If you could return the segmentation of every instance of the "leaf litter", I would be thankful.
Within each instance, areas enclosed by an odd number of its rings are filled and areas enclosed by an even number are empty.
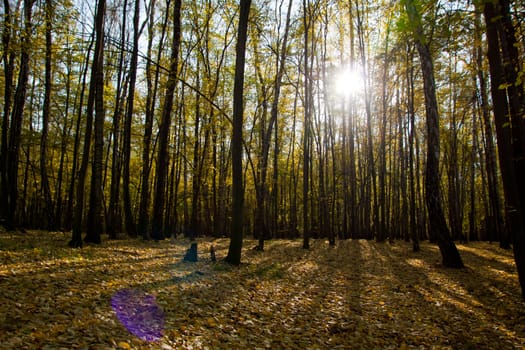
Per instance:
[[[325,240],[312,240],[311,250],[302,250],[300,240],[268,240],[264,253],[251,249],[257,241],[244,240],[243,264],[237,267],[221,262],[227,253],[229,239],[198,239],[199,260],[195,263],[183,262],[183,256],[191,241],[183,238],[157,242],[132,239],[104,240],[103,245],[74,249],[67,248],[68,234],[28,230],[26,234],[0,232],[0,349],[351,349],[523,349],[525,345],[525,304],[521,298],[512,252],[499,249],[496,243],[474,242],[458,246],[467,268],[458,270],[441,268],[439,249],[423,241],[421,253],[412,253],[410,244],[400,241],[393,244],[362,240],[338,241],[336,247],[330,247]],[[126,303],[112,308],[112,300],[128,300],[131,295],[140,295],[144,301],[133,301],[137,312],[126,310]],[[218,261],[212,262],[208,253],[213,244]]]

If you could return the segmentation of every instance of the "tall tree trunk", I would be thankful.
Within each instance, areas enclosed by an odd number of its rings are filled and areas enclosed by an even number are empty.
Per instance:
[[[99,34],[95,25],[94,34],[94,40],[95,46],[90,75],[90,79],[86,112],[86,123],[82,156],[82,159],[78,173],[75,198],[76,204],[74,209],[72,229],[72,238],[68,244],[71,247],[82,247],[82,232],[83,226],[84,204],[85,184],[89,162],[91,146],[91,141],[93,130],[93,121],[95,100],[96,88],[96,76],[100,60],[98,56],[101,54],[101,44]],[[79,108],[79,113],[77,127],[77,135],[80,135],[80,119],[82,107],[80,103]],[[84,84],[83,83],[81,98],[82,102],[83,94]],[[80,142],[77,138],[75,142]],[[101,2],[105,0],[98,0]]]
[[[508,225],[514,244],[513,249],[523,298],[525,298],[525,226],[524,218],[525,190],[522,179],[525,175],[523,167],[525,143],[522,113],[523,109],[523,82],[517,85],[514,68],[519,67],[517,60],[514,56],[512,47],[515,43],[514,32],[503,23],[509,20],[508,5],[507,1],[498,1],[494,3],[487,1],[484,5],[484,11],[488,49],[487,53],[491,78],[491,90],[495,123],[497,136],[500,167],[502,176],[505,199],[505,211]],[[521,94],[513,90],[515,85],[521,90]]]
[[[192,164],[193,168],[192,185],[192,200],[191,202],[192,206],[190,222],[191,228],[190,226],[189,239],[194,240],[196,236],[200,234],[200,218],[199,214],[201,205],[200,201],[201,179],[202,174],[200,170],[200,134],[201,118],[200,99],[200,95],[196,94],[194,132],[193,162]],[[200,89],[200,75],[196,79],[197,89]],[[198,60],[197,65],[197,71],[201,70],[200,69]]]
[[[476,174],[476,169],[477,155],[479,150],[478,141],[478,132],[477,119],[478,115],[475,113],[473,113],[472,124],[472,134],[473,136],[471,154],[470,152],[471,162],[469,172],[470,172],[469,197],[470,202],[469,221],[469,231],[468,236],[464,238],[464,242],[467,242],[473,238],[477,236],[476,217],[476,190],[475,186]]]
[[[242,171],[243,123],[243,94],[247,32],[251,0],[240,0],[240,11],[238,27],[238,36],[236,50],[235,74],[233,104],[233,129],[231,145],[232,169],[232,216],[231,233],[228,254],[225,260],[232,265],[239,265],[241,261],[241,254],[243,239],[243,230],[244,192]]]
[[[277,126],[278,109],[281,90],[282,81],[285,71],[285,65],[287,54],[287,46],[293,0],[289,0],[283,37],[280,49],[276,54],[277,73],[274,80],[273,100],[271,105],[270,118],[267,128],[262,130],[262,144],[260,173],[260,182],[261,200],[258,204],[259,215],[268,221],[268,217],[263,213],[266,209],[266,187],[267,169],[269,157],[270,144],[271,136],[273,132],[273,128]],[[259,240],[258,249],[264,250],[264,242],[267,237],[268,222],[263,222],[263,232],[260,233]],[[277,148],[278,144],[277,137],[277,128],[275,129],[275,156],[278,156]],[[276,174],[274,173],[273,193],[276,194]],[[274,164],[274,172],[276,169],[276,164]],[[275,211],[274,215],[278,215]]]
[[[310,165],[310,122],[311,116],[310,112],[311,102],[311,92],[310,88],[311,84],[310,78],[309,55],[309,36],[310,24],[312,20],[309,16],[310,8],[310,4],[309,0],[303,0],[304,51],[304,116],[303,139],[303,249],[309,249],[310,228],[309,221],[309,185],[310,181],[309,177]]]
[[[89,68],[89,58],[94,42],[94,30],[90,37],[90,42],[85,56],[85,60],[80,81],[80,89],[77,108],[77,115],[74,134],[73,156],[71,170],[71,178],[68,191],[68,200],[64,223],[64,227],[66,231],[73,230],[74,223],[78,206],[74,206],[76,198],[75,190],[78,190],[78,183],[81,179],[83,181],[81,190],[83,195],[85,180],[85,173],[88,163],[85,164],[86,169],[82,169],[83,161],[81,163],[81,168],[77,171],[79,155],[81,132],[81,127],[87,76]],[[91,134],[92,120],[87,117],[92,116],[93,100],[90,108],[89,106],[89,94],[88,96],[88,105],[86,111],[86,132]],[[81,246],[81,231],[72,233],[72,239],[69,243],[70,246]],[[89,145],[84,145],[83,152],[89,151]],[[91,112],[88,111],[91,107]]]
[[[376,240],[381,242],[387,239],[387,216],[388,208],[386,196],[386,171],[386,152],[387,112],[388,107],[387,94],[387,89],[389,65],[390,60],[389,55],[390,19],[388,21],[385,42],[382,83],[382,118],[380,132],[380,138],[379,157],[380,161],[379,168],[379,200],[378,204],[379,208],[379,216]]]
[[[112,132],[113,138],[111,175],[110,194],[110,198],[108,207],[107,224],[106,229],[111,239],[117,238],[117,233],[121,228],[120,201],[120,187],[122,163],[120,142],[121,132],[121,124],[123,104],[125,86],[122,86],[123,81],[124,59],[124,49],[119,51],[115,99],[115,105],[113,115],[113,121]],[[126,13],[128,5],[128,1],[124,0],[123,7],[123,12],[121,28],[121,39],[120,44],[123,49],[126,43]]]
[[[414,97],[413,62],[414,52],[412,47],[408,43],[407,48],[407,70],[406,74],[407,86],[407,115],[408,113],[410,127],[409,128],[409,166],[410,200],[410,229],[412,244],[412,249],[414,253],[420,251],[419,234],[417,223],[416,186],[415,182],[416,178],[414,154],[415,153],[414,146],[416,136],[415,125]]]
[[[7,153],[7,181],[8,191],[7,189],[8,203],[6,224],[9,229],[13,229],[17,227],[16,216],[17,216],[18,186],[18,164],[20,154],[21,132],[27,88],[29,73],[29,66],[31,47],[32,21],[32,7],[35,1],[33,0],[24,0],[24,27],[20,60],[20,66],[17,85],[14,97],[13,107],[9,132],[9,141]]]
[[[181,35],[181,0],[175,0],[173,12],[173,34],[168,78],[161,117],[161,123],[159,127],[158,150],[156,173],[156,182],[153,213],[151,237],[156,240],[161,240],[165,238],[163,229],[165,205],[166,184],[168,167],[168,149],[169,133],[171,125],[171,115],[173,108],[173,101],[177,81],[178,69],[178,60]]]
[[[357,182],[356,159],[355,142],[356,138],[354,132],[356,123],[354,119],[355,113],[355,100],[350,100],[349,111],[348,125],[345,132],[348,132],[348,166],[347,170],[348,174],[349,190],[349,198],[348,211],[349,209],[348,225],[349,235],[353,238],[357,238],[359,228],[357,210]],[[354,17],[352,9],[352,4],[350,1],[349,6],[350,40],[350,56],[349,60],[351,65],[350,69],[355,69],[355,46],[354,23]]]
[[[71,54],[68,52],[66,59],[66,66],[67,71],[65,89],[64,123],[62,127],[61,140],[61,145],[59,167],[57,175],[57,189],[55,195],[55,208],[54,219],[58,229],[66,231],[64,225],[65,223],[65,216],[63,212],[63,202],[64,200],[62,191],[65,163],[67,148],[71,134],[71,129],[74,122],[74,118],[70,118],[71,81]]]
[[[102,179],[104,142],[103,137],[103,130],[105,118],[104,97],[104,23],[106,7],[106,0],[99,0],[96,13],[95,26],[96,35],[94,65],[93,67],[95,71],[92,76],[94,79],[95,110],[94,127],[94,143],[92,165],[89,207],[87,219],[87,232],[84,241],[90,243],[100,244],[103,227]]]
[[[368,238],[373,238],[376,234],[379,227],[379,206],[377,198],[376,171],[374,157],[374,148],[372,130],[371,92],[369,78],[367,72],[367,61],[365,49],[364,26],[361,16],[363,16],[359,7],[359,0],[356,0],[356,10],[357,28],[359,48],[362,69],[364,70],[365,81],[364,86],[365,105],[366,117],[367,142],[366,149],[367,153],[366,164],[366,184],[364,189],[366,194],[365,205],[364,219],[366,234]]]
[[[0,157],[0,218],[6,219],[9,205],[9,195],[8,191],[9,187],[8,180],[8,146],[9,124],[12,101],[12,91],[14,71],[14,63],[15,61],[14,52],[11,48],[12,18],[10,4],[10,0],[4,0],[4,22],[2,34],[2,59],[4,66],[4,99],[1,140]]]
[[[477,78],[479,86],[479,104],[480,102],[485,138],[485,156],[486,172],[489,202],[489,215],[487,219],[486,230],[494,230],[494,235],[500,242],[500,247],[506,249],[510,249],[510,239],[504,224],[501,207],[500,193],[498,187],[496,148],[494,144],[494,134],[492,122],[490,118],[490,108],[487,93],[487,83],[485,73],[483,67],[483,50],[480,43],[476,49],[476,62]],[[475,28],[476,42],[481,43],[481,27],[479,11],[476,11]],[[488,232],[490,237],[492,237],[492,232]]]
[[[445,218],[442,206],[442,199],[440,187],[439,159],[440,155],[439,122],[438,106],[436,97],[433,64],[429,46],[425,41],[421,21],[421,17],[417,10],[413,0],[405,0],[405,4],[408,16],[414,26],[413,31],[416,46],[419,53],[421,64],[424,86],[425,103],[427,130],[427,153],[425,179],[426,202],[427,206],[429,221],[429,228],[431,236],[436,238],[442,257],[444,267],[459,268],[464,267],[461,257],[451,237]]]
[[[46,227],[50,230],[55,230],[53,202],[52,199],[47,170],[47,143],[48,139],[49,123],[51,104],[52,76],[52,22],[53,0],[46,0],[45,9],[45,39],[46,43],[45,56],[45,87],[42,117],[42,130],[40,148],[40,170],[42,191],[44,196],[45,211],[47,214],[47,220]]]
[[[134,5],[133,28],[133,45],[131,57],[129,77],[129,82],[124,125],[123,164],[123,187],[125,226],[126,232],[132,237],[136,237],[137,233],[134,219],[133,219],[130,190],[130,171],[131,149],[131,128],[133,116],[138,59],[139,41],[140,31],[139,27],[140,9],[140,1],[136,0]],[[144,169],[148,168],[150,164],[144,164]],[[154,4],[149,5],[154,7]]]
[[[152,52],[154,32],[155,5],[156,1],[151,1],[149,11],[148,36],[146,71],[146,81],[147,87],[146,108],[142,152],[142,177],[141,181],[142,185],[140,196],[138,227],[138,232],[144,240],[150,239],[148,227],[149,225],[150,193],[150,180],[151,164],[150,159],[152,131],[153,125],[155,106],[160,70],[159,64],[166,30],[168,18],[167,14],[162,24],[161,36],[157,60],[154,77],[152,77]],[[136,0],[136,7],[140,1]]]

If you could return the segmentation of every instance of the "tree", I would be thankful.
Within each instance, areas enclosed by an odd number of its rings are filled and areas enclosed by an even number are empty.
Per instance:
[[[243,238],[243,226],[244,196],[242,160],[243,135],[243,115],[244,111],[243,98],[245,61],[248,24],[251,0],[240,0],[240,10],[238,26],[238,33],[236,49],[235,74],[233,101],[233,129],[231,146],[232,166],[232,216],[231,233],[228,254],[225,261],[233,265],[239,265],[241,261],[241,254]]]
[[[121,49],[118,55],[117,82],[115,94],[115,101],[113,115],[113,122],[112,133],[113,137],[111,174],[110,197],[107,213],[107,222],[106,229],[111,239],[117,238],[117,231],[120,231],[121,226],[120,203],[120,188],[122,164],[120,138],[123,103],[126,95],[125,92],[127,84],[123,80],[125,50]],[[126,15],[128,1],[124,0],[122,21],[120,33],[120,44],[122,48],[126,46]]]
[[[155,65],[152,64],[152,54],[154,31],[155,1],[151,1],[149,5],[148,14],[148,38],[146,67],[145,69],[147,89],[145,118],[144,127],[142,154],[142,185],[140,199],[138,225],[138,232],[145,240],[150,238],[148,228],[149,224],[150,190],[150,178],[151,166],[150,161],[151,143],[155,105],[160,71],[160,61],[167,24],[168,18],[167,13],[164,19],[161,31],[161,38],[159,46],[157,61]],[[154,65],[155,70],[154,79],[152,75]]]
[[[515,260],[523,298],[525,298],[525,224],[524,220],[525,208],[525,186],[522,179],[525,175],[525,122],[523,115],[525,104],[522,78],[518,80],[520,63],[515,35],[509,12],[509,2],[505,0],[494,1],[485,1],[483,9],[485,19],[488,51],[487,55],[489,62],[491,81],[491,91],[498,146],[499,159],[502,176],[505,200],[505,212],[509,229],[511,233]]]
[[[91,145],[91,141],[93,130],[93,122],[97,83],[97,75],[102,68],[98,66],[103,62],[102,54],[103,56],[103,29],[105,6],[105,0],[99,0],[97,4],[97,9],[95,13],[95,26],[94,30],[95,36],[95,45],[93,59],[91,67],[89,89],[86,110],[86,123],[82,159],[78,175],[76,190],[76,203],[73,216],[72,238],[68,244],[71,247],[82,247],[82,236],[84,204],[84,198],[85,184],[89,162]],[[92,235],[88,240],[93,242],[97,241],[96,233],[92,231]],[[80,114],[78,122],[80,124]],[[79,114],[81,109],[79,107]]]
[[[17,220],[16,216],[18,211],[18,176],[19,160],[21,145],[22,122],[23,120],[29,74],[29,68],[31,48],[32,26],[32,8],[35,0],[24,0],[24,27],[21,45],[20,62],[20,66],[18,74],[18,80],[15,92],[11,117],[7,153],[7,161],[6,165],[7,179],[6,191],[7,197],[7,210],[6,225],[8,229],[13,229],[17,227]]]
[[[309,44],[309,33],[312,19],[310,13],[310,0],[303,0],[304,54],[304,119],[303,142],[303,226],[303,249],[309,249],[310,230],[309,219],[309,200],[310,190],[309,186],[310,180],[310,142],[311,96],[311,86],[312,84],[310,75],[309,52],[308,46]]]
[[[485,225],[486,231],[495,231],[495,237],[500,240],[500,247],[510,249],[510,244],[502,216],[500,194],[498,183],[496,148],[494,144],[494,139],[493,122],[491,119],[488,95],[486,75],[483,64],[484,59],[482,41],[481,15],[480,11],[476,11],[475,18],[475,42],[477,45],[475,52],[476,70],[476,77],[479,88],[478,98],[481,110],[482,119],[484,128],[485,162],[488,196],[488,209],[486,215],[488,219]],[[492,232],[489,232],[489,240],[492,236]]]
[[[161,122],[159,129],[158,149],[156,173],[156,182],[151,237],[156,240],[161,240],[165,238],[163,222],[165,206],[166,183],[168,168],[168,148],[169,132],[171,125],[171,116],[173,109],[173,100],[177,81],[178,67],[178,60],[181,35],[181,0],[175,0],[173,12],[173,32],[169,71],[161,117]]]
[[[40,170],[41,174],[42,190],[44,197],[45,211],[47,214],[47,225],[48,229],[53,230],[55,229],[53,204],[50,187],[47,168],[47,148],[49,124],[51,105],[52,77],[52,26],[53,2],[52,0],[46,0],[45,7],[45,39],[46,43],[45,56],[45,91],[42,118],[42,129],[40,149]]]
[[[12,30],[12,14],[9,0],[4,0],[4,19],[2,35],[2,58],[4,69],[4,99],[1,140],[0,157],[0,214],[3,219],[7,218],[7,213],[9,205],[8,180],[8,159],[9,125],[11,109],[14,69],[15,51],[11,49]]]
[[[132,214],[131,206],[130,183],[130,169],[131,147],[131,130],[133,115],[135,96],[135,90],[137,75],[138,55],[140,30],[139,26],[140,10],[140,1],[136,0],[134,5],[133,26],[133,38],[129,77],[129,82],[126,108],[124,125],[123,166],[123,190],[124,204],[125,226],[127,233],[133,237],[137,235],[135,224]],[[149,169],[149,162],[143,165]],[[146,193],[149,195],[149,191]]]
[[[293,0],[289,0],[283,37],[281,47],[277,48],[276,57],[276,62],[277,72],[274,81],[273,100],[271,105],[270,118],[267,128],[263,127],[261,131],[262,143],[262,148],[260,156],[260,177],[258,186],[259,198],[257,202],[257,211],[261,221],[262,229],[260,233],[258,248],[260,250],[264,250],[264,242],[268,237],[269,225],[266,204],[268,191],[266,182],[269,157],[270,144],[273,128],[277,125],[278,109],[282,82],[285,71],[285,64],[287,56],[288,44],[288,38],[290,25]],[[277,185],[275,178],[274,185],[274,192]],[[274,169],[277,169],[277,164],[274,164]],[[275,142],[277,146],[277,133]],[[276,158],[278,153],[275,149]]]
[[[438,104],[436,99],[434,73],[433,63],[429,45],[424,35],[421,16],[417,8],[414,0],[405,0],[404,3],[417,49],[419,54],[424,84],[425,105],[427,129],[427,153],[425,179],[426,202],[428,211],[430,235],[436,239],[442,256],[442,262],[445,267],[458,268],[464,267],[461,257],[451,237],[445,218],[443,208],[441,203],[442,199],[440,187],[439,158],[440,149]]]
[[[106,8],[106,0],[99,0],[96,13],[95,24],[96,37],[92,76],[93,80],[93,88],[95,109],[94,128],[94,142],[92,166],[89,207],[87,219],[87,230],[84,242],[99,244],[101,243],[101,235],[103,230],[102,191],[103,149],[104,149],[103,130],[105,119],[104,92],[104,23]]]

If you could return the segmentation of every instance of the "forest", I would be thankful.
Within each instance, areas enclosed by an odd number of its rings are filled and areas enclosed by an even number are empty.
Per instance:
[[[338,0],[205,0],[199,1],[159,0],[3,0],[1,8],[0,104],[2,111],[0,149],[0,223],[7,235],[43,232],[43,243],[63,232],[70,247],[105,246],[118,239],[145,245],[173,240],[229,242],[225,261],[240,266],[242,254],[254,254],[246,241],[262,254],[277,240],[300,241],[305,251],[326,239],[330,247],[364,241],[410,247],[410,253],[437,246],[444,268],[464,268],[464,255],[469,243],[498,245],[502,256],[512,255],[520,297],[525,298],[525,183],[521,180],[525,175],[525,4],[510,0],[404,0],[400,1]]]
[[[156,289],[158,298],[175,293],[186,301],[186,316],[200,303],[190,295],[192,282],[203,296],[215,301],[216,313],[194,315],[206,331],[185,327],[166,334],[175,348],[213,346],[218,334],[205,332],[241,322],[243,329],[227,333],[233,348],[244,347],[251,331],[262,348],[328,348],[352,343],[358,347],[415,346],[450,346],[450,338],[465,348],[490,347],[491,338],[507,339],[498,346],[518,346],[524,340],[523,315],[518,312],[525,296],[525,182],[525,39],[525,4],[510,0],[409,0],[397,1],[239,0],[165,1],[151,0],[4,0],[1,6],[0,85],[1,126],[0,153],[0,282],[2,289],[34,301],[26,286],[55,278],[51,298],[58,289],[70,290],[65,303],[73,304],[96,288],[114,289],[135,268],[157,258],[156,265],[143,267],[159,274],[143,278],[146,290]],[[239,304],[239,318],[227,320],[218,317],[220,310],[232,312],[234,302],[209,293],[211,274],[224,283],[219,290],[260,297],[257,315],[272,322],[269,309],[273,299],[292,298],[302,313],[314,312],[302,304],[305,299],[318,306],[327,298],[350,298],[325,306],[334,313],[315,314],[322,327],[310,320],[308,327],[331,339],[318,343],[299,332],[256,334],[246,304]],[[22,314],[5,314],[2,329],[12,336],[20,324],[25,331],[1,342],[17,348],[26,340],[41,348],[46,337],[71,335],[77,325],[61,326],[60,315],[29,322],[27,314],[35,311],[13,297],[2,303]],[[161,265],[168,253],[179,257],[188,242],[198,242],[200,257],[210,249],[230,265],[206,261],[192,267]],[[421,313],[404,329],[390,329],[400,312],[409,314],[422,305],[408,304],[400,295],[417,295],[417,302],[436,304],[441,311],[430,321]],[[418,333],[414,323],[427,330],[454,319],[465,308],[465,321],[458,329],[478,333],[468,340],[451,329],[440,334]],[[86,270],[84,293],[72,285],[71,268]],[[124,349],[145,346],[117,336],[112,338],[113,346]],[[25,279],[26,263],[43,268],[32,282]],[[169,316],[171,302],[163,301],[168,325],[187,323]],[[373,323],[383,338],[374,338],[362,328]],[[138,297],[136,291],[113,296],[120,302]],[[499,323],[497,335],[486,330],[506,317],[515,325]],[[317,282],[310,267],[320,263],[323,278]],[[494,302],[503,298],[514,300],[515,310]],[[103,312],[92,327],[108,328]],[[306,293],[293,297],[283,291],[298,287]],[[357,315],[335,317],[343,306]],[[354,289],[351,278],[361,278],[362,288]],[[177,343],[184,335],[193,337],[190,343]],[[485,286],[491,295],[476,291],[477,285]],[[89,339],[102,344],[107,340],[94,335]],[[83,314],[80,306],[65,317]],[[48,333],[34,333],[45,323]],[[392,284],[375,280],[384,274]],[[437,288],[442,283],[457,295]],[[272,334],[279,334],[278,340],[266,342]],[[376,295],[378,287],[389,295]],[[309,289],[316,285],[327,293]],[[206,333],[204,346],[198,335]]]

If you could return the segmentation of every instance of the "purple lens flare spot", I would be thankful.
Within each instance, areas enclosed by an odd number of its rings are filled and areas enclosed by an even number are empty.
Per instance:
[[[111,305],[119,320],[129,332],[143,340],[152,342],[161,339],[163,335],[165,320],[163,311],[157,304],[154,296],[137,289],[124,289],[115,293],[111,300]]]

